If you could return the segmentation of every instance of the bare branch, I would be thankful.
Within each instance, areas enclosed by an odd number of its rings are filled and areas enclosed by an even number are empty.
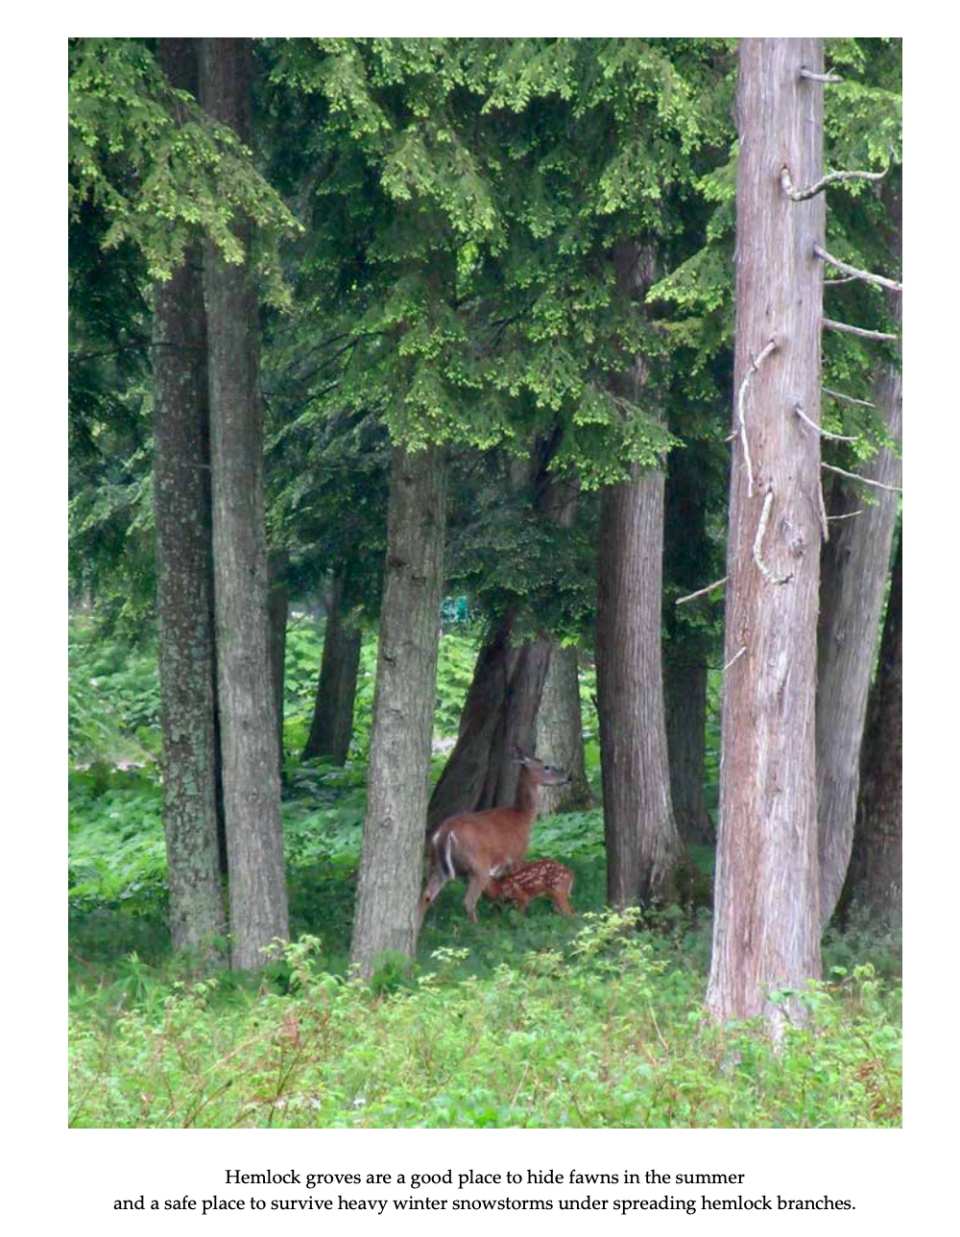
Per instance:
[[[781,170],[780,179],[781,186],[786,195],[792,200],[797,202],[809,199],[825,189],[828,185],[845,181],[859,179],[872,181],[881,180],[887,172],[873,173],[862,171],[850,171],[828,172],[819,180],[807,188],[799,189],[794,186],[788,167],[784,165]]]
[[[822,476],[817,487],[818,509],[822,539],[824,543],[829,542],[829,530],[822,483]]]
[[[722,672],[726,672],[747,650],[747,646],[743,645],[740,649],[733,657],[733,658],[722,667]]]
[[[827,431],[807,417],[803,410],[802,404],[797,402],[794,409],[796,414],[804,422],[812,428],[823,437],[831,440],[852,442],[856,440],[856,436],[844,436]]]
[[[823,317],[822,323],[824,328],[855,335],[866,339],[897,341],[898,335],[864,329]]]
[[[863,513],[863,509],[859,509],[852,512],[827,517],[829,522],[842,520],[856,516]]]
[[[819,74],[805,68],[800,68],[800,77],[807,80],[830,84],[842,83],[843,79],[841,76],[834,74]]]
[[[831,471],[848,478],[853,479],[874,487],[897,493],[902,493],[902,487],[897,487],[888,485],[825,463],[821,463],[821,468]]]
[[[730,579],[729,574],[721,579],[691,594],[678,599],[675,603],[678,606],[704,595],[724,585]]]
[[[901,283],[873,273],[857,269],[832,256],[815,243],[814,248],[814,254],[822,260],[842,271],[853,278],[878,285],[894,292],[902,292],[903,287]]]
[[[850,276],[836,279],[825,279],[823,282],[824,287],[837,286],[848,284],[856,281],[854,277]]]
[[[753,548],[753,558],[758,569],[765,580],[772,585],[780,585],[789,582],[792,578],[792,572],[780,578],[774,576],[763,560],[762,555],[762,544],[773,502],[773,489],[768,489],[764,500]]]
[[[777,346],[776,338],[772,337],[751,365],[741,385],[738,400],[739,432],[743,448],[748,480],[748,497],[753,498],[753,478],[752,465],[746,432],[744,406],[745,395],[753,374],[757,372],[765,359]]]
[[[852,397],[843,393],[834,391],[825,387],[821,387],[822,391],[827,395],[837,400],[858,406],[870,408],[876,408],[875,404],[870,402]]]

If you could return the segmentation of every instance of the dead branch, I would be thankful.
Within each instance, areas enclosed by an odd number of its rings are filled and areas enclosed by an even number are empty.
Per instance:
[[[848,478],[853,479],[874,487],[897,493],[902,493],[902,487],[891,486],[851,472],[842,469],[836,466],[821,462],[821,468],[831,471]]]
[[[780,578],[774,576],[763,560],[762,555],[762,544],[773,502],[773,488],[767,490],[762,509],[753,547],[753,558],[758,569],[765,580],[772,585],[780,585],[789,582],[792,578],[792,572]]]
[[[829,84],[841,83],[844,79],[840,76],[835,74],[819,74],[805,68],[801,68],[799,76],[803,79]]]
[[[822,391],[827,395],[837,400],[858,406],[870,408],[876,408],[875,404],[869,401],[858,399],[842,393],[834,391],[825,387],[821,387]]]
[[[863,513],[863,509],[859,509],[852,512],[827,517],[828,521],[838,521],[853,517]]]
[[[777,345],[776,338],[772,337],[757,357],[751,364],[740,388],[738,400],[739,432],[743,448],[748,480],[748,497],[753,498],[753,478],[752,465],[746,433],[744,403],[747,388],[753,376],[770,353],[776,349]]]
[[[855,335],[859,337],[883,341],[897,341],[898,335],[869,330],[823,317],[822,324],[824,328]]]
[[[678,606],[704,595],[724,585],[730,579],[729,574],[721,579],[691,594],[678,599],[675,603]]]
[[[792,200],[797,202],[809,199],[821,192],[829,185],[845,181],[858,179],[874,181],[882,179],[887,172],[873,173],[862,171],[850,171],[828,172],[819,180],[812,185],[803,189],[794,187],[788,166],[784,165],[781,170],[780,179],[781,186],[786,195]]]
[[[726,672],[747,650],[747,646],[743,645],[740,649],[733,657],[733,658],[722,667],[722,672]]]
[[[831,255],[815,243],[814,248],[814,254],[822,260],[844,272],[851,277],[866,282],[875,284],[895,292],[902,292],[903,288],[901,283],[876,274],[855,268]]]
[[[820,435],[825,438],[831,440],[852,442],[856,440],[856,436],[844,436],[830,432],[815,423],[807,417],[803,410],[802,404],[798,401],[795,405],[795,413],[804,422],[812,428]]]

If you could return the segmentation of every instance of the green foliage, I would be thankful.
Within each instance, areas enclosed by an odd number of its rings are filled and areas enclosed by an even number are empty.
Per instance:
[[[783,1127],[898,1126],[900,1119],[901,1037],[885,989],[869,966],[804,994],[812,1016],[808,1030],[789,1031],[779,1052],[756,1026],[717,1028],[704,1019],[700,1002],[703,978],[669,939],[634,930],[628,916],[609,912],[584,916],[566,940],[508,955],[487,976],[459,975],[466,951],[443,944],[419,967],[385,957],[373,987],[325,969],[325,942],[306,936],[286,950],[286,992],[240,990],[228,979],[171,983],[162,995],[137,958],[130,958],[113,994],[125,997],[118,1014],[105,1023],[78,1009],[71,1020],[70,1121],[73,1126],[166,1127],[641,1127]]]

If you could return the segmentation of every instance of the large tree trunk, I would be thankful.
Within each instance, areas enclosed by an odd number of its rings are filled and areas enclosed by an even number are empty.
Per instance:
[[[342,574],[334,577],[327,598],[323,652],[311,729],[302,754],[304,760],[323,756],[335,765],[345,765],[352,736],[354,708],[362,638],[361,629],[344,624],[342,605],[344,580]]]
[[[819,422],[822,295],[822,268],[812,249],[824,239],[823,195],[795,204],[780,190],[779,172],[786,162],[796,185],[810,185],[822,175],[823,85],[801,77],[801,68],[823,72],[823,45],[820,39],[745,39],[741,41],[738,110],[741,142],[737,176],[737,313],[734,426],[748,441],[752,487],[741,435],[736,439],[731,481],[719,833],[712,963],[706,1003],[717,1020],[765,1015],[774,1036],[781,1032],[784,1017],[803,1018],[801,1002],[771,1003],[770,990],[799,987],[820,975],[815,750],[816,628],[820,554],[820,442],[794,413],[799,403],[812,421]],[[756,367],[757,359],[772,339],[777,347]]]
[[[541,788],[540,813],[544,815],[561,810],[571,810],[590,806],[592,798],[585,771],[581,705],[579,689],[578,650],[576,646],[563,647],[554,644],[550,654],[549,667],[543,687],[534,730],[534,748],[541,759],[567,773],[570,779],[569,785]]]
[[[280,808],[280,786],[275,701],[269,654],[263,472],[263,412],[259,391],[259,335],[258,306],[249,259],[240,265],[228,264],[208,240],[205,258],[205,287],[209,334],[213,524],[217,651],[225,815],[230,875],[231,964],[238,970],[262,966],[265,948],[276,938],[285,939],[289,934]],[[244,142],[250,141],[251,51],[243,39],[203,39],[201,61],[201,101],[211,117],[232,127]],[[248,250],[251,230],[243,221],[236,232]]]
[[[664,498],[665,477],[660,467],[641,471],[636,465],[629,480],[601,490],[596,623],[596,651],[608,899],[615,906],[641,905],[670,896],[681,848],[672,810],[663,693],[661,619]],[[654,279],[653,255],[630,241],[617,246],[614,257],[619,294],[633,297]],[[632,373],[614,376],[610,384],[622,394],[636,400],[646,374],[639,357]]]
[[[860,794],[847,894],[850,902],[864,908],[872,918],[899,928],[902,914],[902,533],[896,556],[876,678],[872,692],[862,753]]]
[[[876,505],[865,506],[855,484],[838,477],[827,498],[828,514],[840,515],[859,510],[860,514],[832,522],[831,538],[822,553],[818,647],[817,728],[817,793],[818,797],[821,925],[826,928],[835,910],[844,883],[852,849],[860,771],[860,754],[870,685],[899,502],[896,493],[870,488]],[[892,439],[899,443],[902,432],[902,374],[897,366],[883,361],[878,368],[873,397]],[[884,485],[898,487],[901,482],[901,461],[894,451],[884,450],[857,470]],[[891,220],[891,255],[897,268],[900,264],[900,197],[886,194]],[[887,299],[898,321],[901,315],[902,295],[892,292]]]
[[[515,745],[529,752],[533,750],[534,726],[551,655],[551,642],[544,637],[515,646],[509,643],[518,612],[512,610],[481,649],[462,714],[458,739],[431,797],[426,828],[430,834],[448,817],[464,810],[480,810],[514,802],[521,767],[511,757]]]
[[[219,960],[210,942],[226,932],[225,908],[219,861],[217,827],[217,745],[215,727],[215,661],[212,604],[213,589],[207,432],[206,327],[199,253],[191,249],[170,280],[157,285],[154,310],[155,347],[152,354],[154,389],[154,497],[157,538],[157,580],[160,639],[159,651],[163,746],[163,788],[171,935],[174,948],[203,948],[211,961]],[[160,39],[159,60],[172,86],[197,93],[197,51],[194,39]]]
[[[388,537],[370,751],[367,807],[351,957],[364,976],[372,972],[377,955],[389,949],[412,957],[416,943],[437,669],[445,528],[445,467],[440,447],[411,453],[397,446],[392,457],[388,519]]]
[[[666,726],[670,763],[671,799],[679,833],[683,841],[710,844],[715,840],[713,826],[704,801],[704,764],[707,693],[707,667],[704,661],[683,662],[672,658],[683,656],[683,645],[672,648],[664,663],[664,687]]]

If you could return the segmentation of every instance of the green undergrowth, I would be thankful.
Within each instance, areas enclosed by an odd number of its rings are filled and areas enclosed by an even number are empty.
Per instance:
[[[448,884],[427,917],[415,961],[386,955],[368,984],[351,975],[348,958],[365,801],[366,763],[362,736],[345,769],[295,759],[309,718],[319,650],[315,629],[305,625],[288,643],[284,822],[292,943],[257,976],[222,972],[211,980],[191,957],[172,954],[166,925],[167,893],[151,652],[99,648],[90,630],[71,628],[71,766],[69,780],[70,1121],[75,1126],[125,1127],[398,1126],[880,1126],[900,1123],[900,942],[855,922],[824,944],[825,983],[805,992],[810,1026],[790,1033],[777,1053],[757,1027],[716,1028],[703,1015],[711,929],[710,913],[669,909],[637,926],[606,910],[602,812],[598,808],[539,819],[530,855],[558,858],[574,870],[576,919],[564,920],[542,899],[524,914],[482,900],[476,926],[463,913],[463,884]],[[476,651],[468,638],[444,637],[438,717],[454,725]],[[691,859],[709,877],[710,848],[695,848]],[[362,691],[372,691],[370,648]]]
[[[169,985],[140,993],[110,1019],[79,1015],[71,1018],[70,1119],[73,1126],[146,1127],[838,1127],[899,1124],[900,1039],[890,1018],[889,997],[870,966],[803,994],[811,1021],[805,1030],[790,1030],[776,1052],[758,1027],[716,1028],[702,1014],[702,975],[674,936],[637,930],[622,914],[586,914],[568,934],[501,959],[488,974],[462,973],[471,949],[452,943],[433,948],[421,966],[386,960],[371,985],[326,970],[324,942],[307,936],[285,950],[286,985],[265,978],[256,990],[240,988],[228,977]]]

